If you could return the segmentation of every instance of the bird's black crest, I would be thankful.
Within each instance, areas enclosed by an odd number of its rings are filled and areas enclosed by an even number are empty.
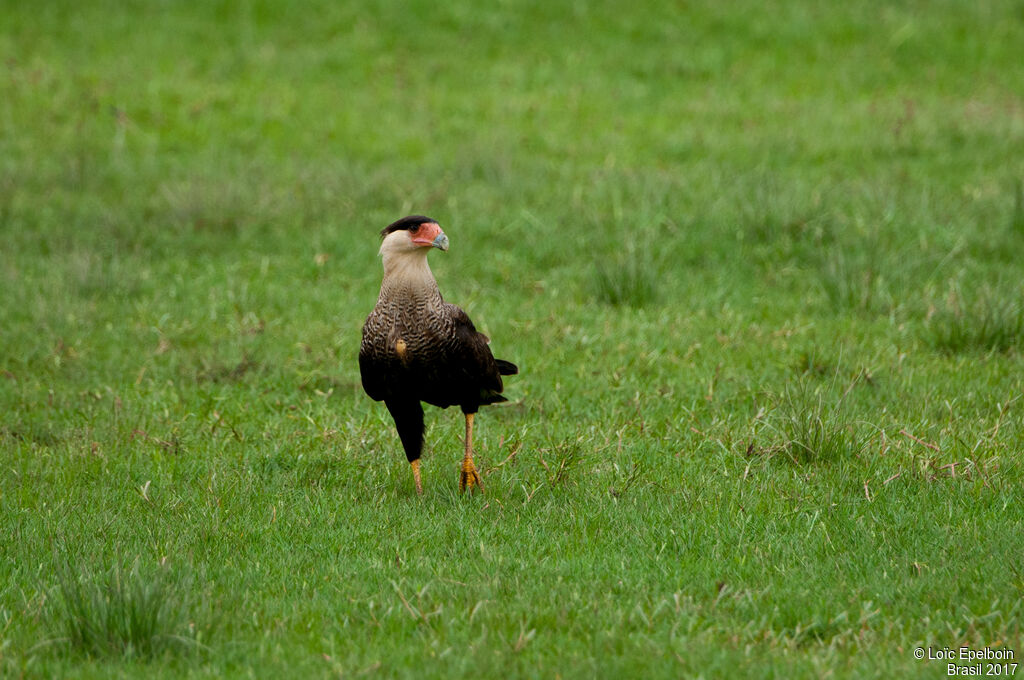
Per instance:
[[[413,227],[426,223],[437,222],[432,218],[421,215],[412,215],[401,218],[386,227],[379,233],[382,239],[389,234],[399,230],[407,230]]]

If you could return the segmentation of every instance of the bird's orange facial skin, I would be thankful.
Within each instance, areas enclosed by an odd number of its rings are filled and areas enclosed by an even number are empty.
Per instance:
[[[433,222],[427,222],[419,225],[415,232],[410,231],[411,238],[411,242],[419,246],[430,247],[434,245],[434,240],[438,236],[444,233],[438,224]]]

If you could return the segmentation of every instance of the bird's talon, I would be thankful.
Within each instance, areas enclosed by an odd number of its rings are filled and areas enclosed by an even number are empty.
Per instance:
[[[460,474],[460,492],[465,492],[468,487],[471,491],[477,486],[482,493],[483,489],[482,481],[475,467],[466,469],[463,469]]]

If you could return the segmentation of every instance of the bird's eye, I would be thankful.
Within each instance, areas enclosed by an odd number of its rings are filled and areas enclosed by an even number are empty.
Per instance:
[[[415,234],[419,229],[419,225],[414,225],[409,228],[410,233]]]

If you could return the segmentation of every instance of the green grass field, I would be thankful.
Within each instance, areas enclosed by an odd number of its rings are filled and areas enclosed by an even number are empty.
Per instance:
[[[914,659],[915,647],[1011,648],[1024,661],[1024,6],[1021,2],[553,3],[23,2],[0,4],[0,676],[9,677],[407,677],[412,678],[945,677],[945,662]],[[430,257],[445,298],[464,307],[521,374],[505,382],[510,403],[482,410],[475,440],[487,495],[457,493],[463,421],[457,409],[430,409],[420,499],[387,411],[362,393],[356,360],[361,326],[380,285],[377,230],[411,211],[438,218],[452,245]]]

